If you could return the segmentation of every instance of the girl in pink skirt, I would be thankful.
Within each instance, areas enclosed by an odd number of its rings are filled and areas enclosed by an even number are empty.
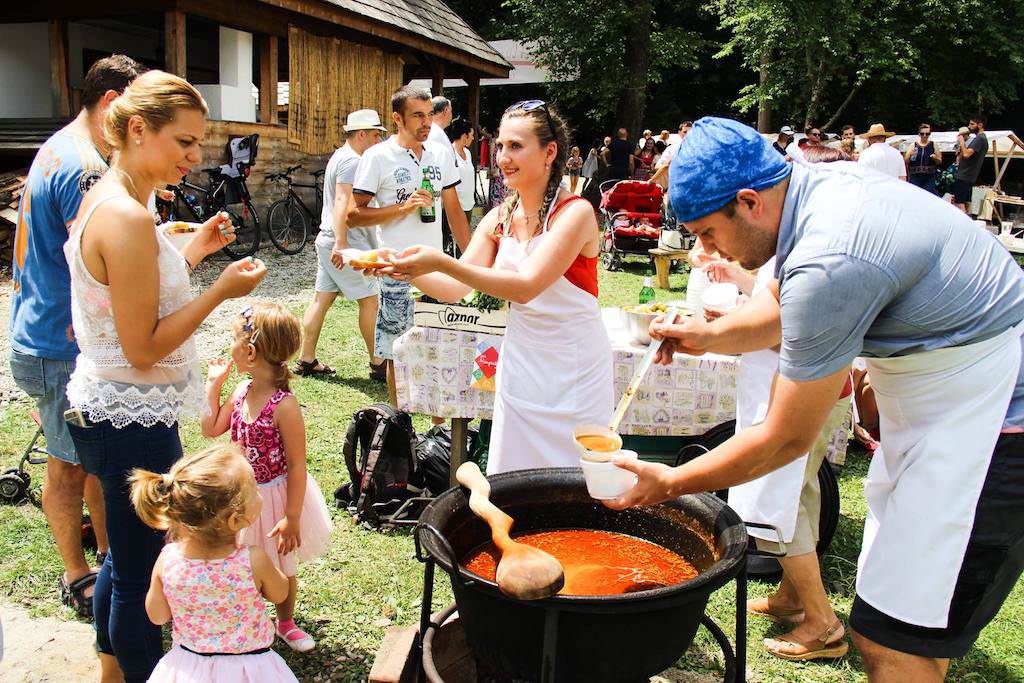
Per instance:
[[[158,663],[149,679],[149,683],[218,683],[226,680],[253,683],[298,683],[282,657],[270,649],[275,630],[267,614],[265,599],[277,602],[285,599],[289,588],[287,579],[261,548],[238,545],[237,534],[260,515],[261,502],[251,467],[235,445],[218,445],[179,460],[166,475],[135,469],[131,477],[131,499],[140,519],[153,528],[169,531],[174,541],[165,546],[155,564],[145,604],[149,619],[158,626],[172,620],[173,647]]]
[[[255,474],[263,504],[262,513],[240,536],[242,543],[262,546],[276,566],[288,577],[289,589],[286,599],[277,604],[277,635],[295,651],[306,652],[315,647],[315,641],[295,624],[294,617],[297,591],[296,562],[313,560],[327,552],[331,521],[320,487],[307,472],[304,421],[298,401],[290,391],[288,361],[300,351],[301,327],[296,317],[282,306],[271,303],[257,303],[243,311],[234,322],[235,337],[229,361],[213,360],[209,363],[207,391],[212,413],[202,419],[203,436],[216,437],[230,429],[232,441],[240,445]],[[233,364],[251,377],[251,381],[240,383],[226,403],[221,404],[221,390]]]

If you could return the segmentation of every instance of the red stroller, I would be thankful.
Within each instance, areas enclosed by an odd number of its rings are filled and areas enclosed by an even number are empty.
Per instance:
[[[623,254],[636,254],[651,259],[649,250],[658,247],[662,222],[662,208],[663,192],[661,187],[653,183],[625,180],[602,183],[601,211],[603,236],[601,262],[608,271],[615,271],[621,264]]]

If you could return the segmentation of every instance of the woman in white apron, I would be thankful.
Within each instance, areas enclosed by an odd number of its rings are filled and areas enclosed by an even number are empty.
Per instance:
[[[817,473],[824,459],[833,428],[847,418],[849,399],[841,398],[811,451],[781,468],[752,481],[729,488],[729,505],[746,521],[772,525],[779,528],[786,547],[780,548],[774,530],[748,529],[761,550],[788,553],[780,559],[783,575],[778,591],[767,598],[755,598],[748,601],[748,611],[783,623],[800,624],[807,621],[802,630],[815,634],[830,633],[826,640],[802,638],[798,632],[764,640],[768,652],[783,659],[800,660],[841,657],[849,650],[841,626],[824,590],[816,550],[820,509],[820,491]],[[742,354],[739,377],[736,426],[737,432],[764,420],[769,405],[772,383],[778,367],[779,354],[771,348]],[[709,274],[714,281],[733,281],[749,296],[764,290],[774,277],[775,257],[759,269],[754,283],[741,281],[739,266],[729,262],[711,265]]]
[[[411,279],[417,287],[434,298],[455,302],[475,289],[510,301],[509,321],[497,368],[494,418],[487,474],[530,468],[576,466],[579,459],[572,440],[573,429],[583,423],[607,423],[611,416],[613,399],[611,348],[597,302],[597,259],[599,252],[599,234],[591,205],[560,188],[568,147],[568,133],[562,120],[541,100],[519,102],[505,111],[497,139],[497,160],[512,194],[482,220],[465,254],[457,261],[432,248],[414,247],[394,257],[394,266],[380,271],[398,279]]]

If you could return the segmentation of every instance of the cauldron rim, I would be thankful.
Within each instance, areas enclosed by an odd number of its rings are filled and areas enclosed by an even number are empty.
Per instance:
[[[652,601],[661,601],[706,594],[717,589],[734,578],[739,572],[745,559],[747,547],[746,530],[739,515],[715,495],[706,492],[681,496],[661,504],[686,512],[684,505],[696,499],[724,518],[725,527],[715,540],[730,529],[739,528],[742,532],[736,542],[724,543],[724,549],[720,556],[694,578],[664,587],[624,594],[604,595],[556,595],[549,598],[532,602],[539,605],[552,604],[561,608],[606,606],[620,609],[632,607],[643,608]],[[453,580],[485,587],[496,596],[508,601],[520,602],[501,593],[495,581],[486,579],[469,571],[460,563],[456,563],[457,573],[453,573],[452,564],[432,534],[420,534],[421,527],[435,524],[435,516],[450,515],[452,511],[445,509],[458,501],[469,516],[473,514],[468,508],[468,496],[460,485],[447,490],[430,502],[421,515],[416,531],[419,541],[433,559]],[[567,467],[519,470],[489,476],[488,480],[493,484],[539,476],[554,477],[570,475],[583,479],[580,468]]]

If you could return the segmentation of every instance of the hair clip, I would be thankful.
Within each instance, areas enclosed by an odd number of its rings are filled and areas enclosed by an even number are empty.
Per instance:
[[[252,306],[249,306],[240,313],[240,314],[244,321],[242,328],[244,332],[249,333],[249,343],[255,345],[259,335],[260,330],[256,328],[253,319],[254,316]]]

